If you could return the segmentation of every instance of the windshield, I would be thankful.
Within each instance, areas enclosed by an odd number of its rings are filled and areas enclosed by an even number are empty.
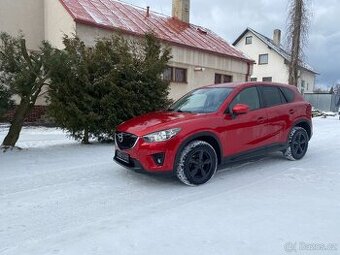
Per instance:
[[[217,88],[211,87],[213,88],[203,88],[195,90],[189,93],[180,99],[172,105],[169,109],[169,111],[185,112],[196,113],[211,113],[217,111],[222,104],[228,96],[232,90],[232,88],[222,87],[224,88]]]

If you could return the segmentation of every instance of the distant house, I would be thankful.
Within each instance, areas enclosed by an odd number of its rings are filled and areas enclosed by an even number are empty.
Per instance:
[[[209,84],[233,81],[246,81],[251,75],[254,61],[213,32],[208,29],[190,23],[190,0],[173,0],[173,16],[168,16],[151,11],[147,8],[140,8],[119,1],[109,0],[34,0],[30,1],[24,0],[0,0],[0,31],[6,31],[12,34],[17,34],[20,29],[26,36],[30,49],[36,49],[42,40],[48,40],[54,47],[63,48],[62,36],[75,34],[89,46],[94,45],[96,39],[102,37],[108,37],[115,33],[120,33],[128,37],[139,38],[147,32],[152,32],[161,40],[163,44],[171,46],[173,58],[163,76],[163,77],[171,82],[171,88],[170,97],[176,99],[191,90],[200,86]],[[44,104],[43,97],[39,100],[39,104]]]
[[[254,65],[253,72],[251,79],[253,81],[270,81],[284,83],[288,83],[289,71],[290,54],[285,50],[281,44],[281,31],[277,29],[274,31],[273,38],[271,39],[261,34],[250,28],[247,28],[236,40],[233,44],[236,48],[242,51],[251,58],[256,60],[256,64]],[[302,92],[313,92],[315,84],[315,78],[317,74],[313,69],[313,68],[306,63],[301,63],[299,71],[298,89]]]

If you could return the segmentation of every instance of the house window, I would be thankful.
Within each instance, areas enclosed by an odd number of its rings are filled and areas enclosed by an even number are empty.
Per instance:
[[[263,77],[262,80],[264,82],[272,82],[272,77]]]
[[[247,45],[252,44],[252,36],[247,36],[245,39],[245,44]]]
[[[216,73],[215,76],[215,84],[219,84],[224,83],[232,82],[232,76],[228,75],[225,75]]]
[[[250,81],[255,82],[257,81],[257,77],[252,77],[250,80]]]
[[[168,66],[167,66],[163,73],[163,80],[168,81],[172,81],[173,79],[173,68]]]
[[[174,68],[175,77],[174,81],[180,83],[186,83],[187,81],[187,70],[182,68]]]
[[[259,57],[259,65],[268,64],[268,54],[260,54]]]
[[[187,69],[182,68],[172,67],[169,66],[164,70],[163,75],[163,80],[171,82],[184,83],[188,82],[187,81]]]

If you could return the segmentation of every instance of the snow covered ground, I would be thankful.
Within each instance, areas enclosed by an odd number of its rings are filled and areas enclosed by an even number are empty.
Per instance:
[[[303,160],[296,162],[287,161],[278,153],[255,160],[230,166],[219,172],[210,183],[196,188],[188,187],[169,177],[143,175],[126,170],[112,162],[113,150],[112,145],[82,145],[68,139],[61,130],[42,128],[24,128],[18,144],[25,150],[0,153],[0,254],[45,254],[196,254],[226,254],[272,254],[340,254],[340,121],[335,118],[316,118],[314,122],[314,134],[308,153]],[[0,142],[6,133],[6,128],[0,126]]]

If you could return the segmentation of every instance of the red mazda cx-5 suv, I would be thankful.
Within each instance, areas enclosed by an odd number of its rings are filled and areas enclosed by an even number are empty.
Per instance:
[[[211,179],[220,165],[230,162],[248,158],[271,151],[282,151],[284,156],[291,160],[298,160],[304,157],[308,147],[308,143],[312,135],[312,120],[311,105],[306,102],[294,86],[280,84],[247,82],[245,83],[231,83],[207,86],[192,91],[177,101],[167,111],[155,112],[134,118],[119,125],[116,130],[116,148],[114,160],[122,166],[139,171],[154,172],[172,172],[184,183],[190,185],[200,185]]]

